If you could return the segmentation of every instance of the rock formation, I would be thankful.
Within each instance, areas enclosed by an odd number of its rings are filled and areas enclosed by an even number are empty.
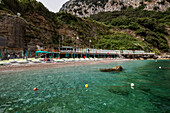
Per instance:
[[[106,12],[111,11],[109,12],[116,11],[120,11],[128,7],[138,8],[140,6],[144,6],[144,10],[151,10],[162,11],[166,11],[170,6],[169,0],[135,0],[70,0],[64,4],[60,10],[61,11],[65,11],[72,14],[76,15],[80,17],[89,17],[91,15],[96,14],[100,12]]]
[[[26,24],[25,20],[19,17],[13,15],[9,15],[3,14],[1,11],[0,16],[0,36],[3,37],[4,40],[6,37],[7,41],[7,47],[14,48],[23,48],[25,46],[24,43],[23,39],[25,26]]]

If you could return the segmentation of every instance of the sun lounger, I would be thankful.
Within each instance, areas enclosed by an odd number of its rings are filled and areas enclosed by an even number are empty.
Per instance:
[[[0,61],[0,65],[3,65],[5,63],[2,61]]]
[[[32,58],[27,58],[27,61],[32,61]]]
[[[62,59],[53,59],[54,62],[64,62],[64,60]]]
[[[89,58],[85,58],[86,61],[90,61],[90,59]]]
[[[98,59],[99,61],[104,60],[103,58],[100,58]]]
[[[89,60],[91,61],[95,61],[93,60],[95,59],[90,57]]]
[[[44,61],[44,58],[37,58],[41,61]]]
[[[80,58],[80,61],[87,61],[83,58]]]
[[[73,62],[75,60],[72,58],[68,59],[67,57],[66,59],[62,59],[66,62]]]
[[[99,59],[98,58],[94,58],[95,61],[99,61]]]
[[[18,62],[17,63],[21,64],[25,64],[29,62],[25,59],[20,59],[16,61]]]
[[[75,59],[71,58],[69,58],[70,63],[71,62],[75,61]]]
[[[31,61],[34,63],[42,63],[39,59],[35,59]]]
[[[79,62],[77,61],[82,61],[78,58],[75,58],[74,61]]]
[[[11,64],[9,60],[3,60],[3,65],[10,65]]]
[[[9,62],[12,63],[17,63],[17,61],[13,59],[9,59]]]

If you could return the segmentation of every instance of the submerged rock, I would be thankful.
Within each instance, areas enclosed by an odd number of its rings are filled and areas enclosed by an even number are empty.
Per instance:
[[[129,89],[126,87],[111,87],[107,90],[110,92],[115,94],[127,96],[129,93]]]
[[[124,69],[120,66],[117,66],[112,68],[106,69],[100,69],[100,71],[105,72],[111,72],[122,71]]]

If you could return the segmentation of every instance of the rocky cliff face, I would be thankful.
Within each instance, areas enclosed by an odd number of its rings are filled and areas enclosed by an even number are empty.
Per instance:
[[[96,14],[100,12],[106,12],[111,11],[109,12],[116,11],[120,11],[128,7],[138,8],[140,6],[144,6],[144,10],[151,10],[162,11],[166,11],[170,6],[170,0],[70,0],[64,4],[60,10],[61,11],[65,11],[72,14],[76,15],[80,17],[89,17],[91,15]]]
[[[7,39],[7,47],[14,48],[23,48],[25,46],[24,43],[23,37],[24,35],[25,29],[24,31],[26,23],[25,20],[19,17],[12,15],[10,15],[0,12],[0,36]]]

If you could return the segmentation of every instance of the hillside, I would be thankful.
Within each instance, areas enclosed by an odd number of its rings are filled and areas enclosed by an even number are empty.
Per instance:
[[[25,19],[26,23],[26,26],[24,39],[26,43],[31,44],[42,44],[40,45],[47,44],[55,44],[59,45],[59,41],[61,45],[61,40],[64,36],[63,45],[70,45],[74,46],[78,43],[82,43],[80,45],[85,46],[83,47],[88,47],[88,40],[97,35],[95,32],[97,31],[103,33],[107,33],[107,29],[105,26],[83,19],[67,13],[56,13],[50,12],[47,8],[43,6],[43,4],[34,0],[31,1],[27,0],[20,0],[19,2],[16,0],[2,0],[2,4],[0,6],[1,13],[5,11],[5,14],[1,15],[2,17],[1,16],[2,20],[4,16],[8,14],[15,15],[17,14],[17,12],[21,13],[21,18]],[[76,36],[80,36],[80,40],[76,41]]]
[[[64,4],[60,10],[60,11],[64,11],[80,17],[90,17],[90,15],[97,14],[101,12],[107,12],[120,11],[130,7],[133,7],[134,9],[139,7],[143,7],[145,9],[143,10],[154,11],[166,11],[170,6],[170,0],[70,0]]]
[[[126,29],[134,31],[133,33],[139,38],[144,40],[146,42],[151,44],[161,50],[168,51],[169,47],[168,46],[168,41],[170,38],[170,30],[169,32],[170,25],[170,10],[168,10],[164,12],[146,11],[143,10],[139,8],[137,9],[128,8],[128,9],[118,12],[112,12],[100,13],[96,15],[92,15],[91,18],[97,21],[103,22],[105,24],[109,26],[110,26],[124,30]]]
[[[41,3],[34,0],[19,0],[21,1],[13,0],[2,0],[2,4],[0,4],[0,21],[5,18],[7,18],[11,15],[16,15],[18,12],[21,13],[21,17],[26,23],[24,31],[25,32],[23,37],[24,43],[29,46],[34,45],[63,45],[70,46],[91,47],[103,49],[136,49],[148,51],[154,51],[158,53],[163,52],[167,52],[169,48],[167,39],[168,37],[167,31],[165,30],[166,26],[169,26],[169,21],[168,23],[169,16],[164,16],[169,14],[169,12],[161,13],[162,17],[157,20],[157,19],[156,18],[153,24],[156,29],[152,29],[145,27],[151,25],[139,25],[138,28],[132,28],[125,26],[122,19],[123,24],[119,23],[117,26],[117,22],[112,21],[112,18],[117,19],[114,17],[106,16],[110,13],[102,13],[98,15],[95,15],[91,18],[80,18],[76,16],[69,13],[60,12],[56,13],[51,12]],[[148,41],[149,40],[144,41],[142,40],[143,36],[143,32],[151,33],[150,35],[146,35],[152,38]],[[138,21],[148,21],[152,23],[152,21],[148,19],[140,20]],[[116,13],[120,16],[122,12],[114,12],[116,16]],[[148,12],[148,15],[151,14],[155,15],[155,12]],[[158,20],[162,21],[163,25],[162,24],[158,24]],[[136,22],[129,24],[135,26]],[[93,40],[91,44],[89,44],[89,40]],[[138,15],[137,11],[133,16]],[[77,35],[80,38],[77,41]],[[158,30],[162,31],[158,34]],[[107,21],[104,17],[107,17]],[[8,23],[6,26],[8,29]],[[0,34],[1,36],[6,34]],[[10,37],[7,36],[10,41]]]

